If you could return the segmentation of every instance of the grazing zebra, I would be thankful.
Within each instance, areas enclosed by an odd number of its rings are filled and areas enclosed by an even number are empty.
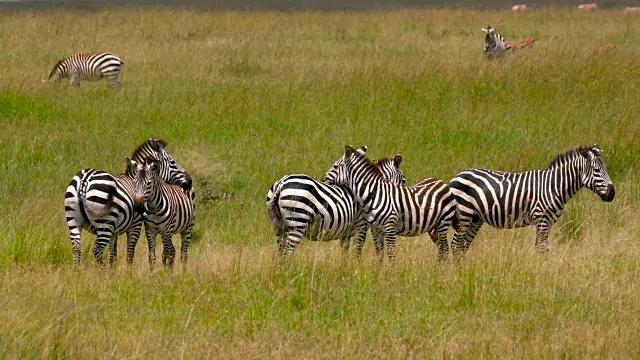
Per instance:
[[[614,186],[600,157],[600,148],[596,145],[589,147],[584,146],[561,154],[544,170],[536,170],[517,173],[510,173],[485,169],[472,169],[462,172],[452,179],[449,185],[457,201],[456,216],[454,221],[455,235],[451,246],[455,255],[465,254],[483,223],[487,223],[497,228],[509,228],[522,227],[534,224],[537,232],[535,248],[542,251],[548,251],[547,242],[550,228],[562,214],[564,206],[579,189],[585,186],[600,196],[603,201],[610,202],[615,196]]]
[[[346,252],[349,248],[351,236],[357,236],[357,243],[363,243],[366,237],[367,225],[351,191],[345,186],[336,186],[317,181],[309,176],[300,174],[294,174],[285,176],[272,185],[268,193],[266,203],[269,215],[275,232],[280,253],[286,255],[293,253],[299,244],[302,236],[314,241],[326,241],[340,239],[341,248]],[[402,159],[398,154],[397,157],[380,159],[379,163],[385,177],[390,181],[395,183],[404,184],[405,178],[399,168]],[[368,149],[364,146],[356,151],[363,153]],[[362,252],[356,252],[357,257]]]
[[[80,80],[90,80],[95,81],[105,77],[109,78],[111,84],[114,88],[119,89],[121,84],[118,78],[122,68],[123,63],[118,56],[107,52],[99,52],[85,54],[79,53],[63,59],[57,62],[50,74],[48,81],[58,81],[69,76],[71,85],[78,87],[80,84]]]
[[[162,260],[164,267],[172,267],[175,259],[175,249],[172,242],[172,235],[179,232],[182,238],[181,247],[181,260],[184,271],[188,258],[188,250],[194,225],[195,210],[196,206],[194,189],[185,190],[179,186],[165,183],[161,175],[161,162],[151,155],[146,161],[142,171],[146,182],[144,223],[149,249],[149,261],[152,271],[155,264],[156,234],[161,233],[163,248]]]
[[[480,29],[486,34],[485,37],[483,52],[484,56],[488,59],[500,58],[500,57],[504,56],[505,52],[511,49],[511,45],[505,43],[504,37],[495,32],[495,28],[492,28],[490,25],[486,28]]]
[[[192,181],[186,172],[163,147],[168,143],[162,139],[151,138],[139,146],[133,153],[125,174],[114,176],[108,173],[93,169],[83,169],[72,178],[65,195],[65,210],[67,223],[69,228],[74,260],[75,265],[79,265],[81,256],[81,249],[80,245],[81,233],[84,226],[97,235],[93,250],[94,255],[99,264],[103,265],[103,252],[106,245],[110,243],[110,256],[109,263],[113,264],[117,258],[117,236],[122,233],[127,232],[128,244],[127,249],[128,255],[127,262],[132,263],[135,244],[140,235],[140,229],[143,221],[142,214],[136,211],[136,205],[142,205],[142,199],[136,195],[135,181],[139,168],[136,164],[143,164],[146,156],[152,154],[162,160],[162,176],[167,181],[182,186],[186,189],[190,189]]]
[[[383,232],[387,245],[387,254],[392,263],[395,259],[395,235],[408,236],[416,236],[428,232],[431,238],[438,246],[440,260],[446,259],[449,252],[447,238],[447,232],[452,223],[455,212],[455,202],[452,194],[447,184],[439,180],[433,179],[425,179],[415,185],[407,187],[385,181],[378,165],[366,158],[365,154],[355,152],[351,146],[346,146],[344,156],[330,172],[324,178],[331,183],[346,184],[354,194],[357,204],[362,207],[367,222],[372,226],[376,243],[376,250],[382,258],[382,237],[375,232]]]

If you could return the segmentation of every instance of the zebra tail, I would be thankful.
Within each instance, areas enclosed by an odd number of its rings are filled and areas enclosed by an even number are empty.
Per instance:
[[[281,182],[278,182],[271,187],[268,194],[266,203],[269,215],[274,231],[278,236],[282,234],[284,226],[283,221],[282,214],[278,205],[278,201],[280,196],[281,188]]]

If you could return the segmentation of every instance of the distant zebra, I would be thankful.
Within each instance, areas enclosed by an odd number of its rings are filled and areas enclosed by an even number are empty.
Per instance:
[[[285,176],[272,185],[268,193],[266,204],[277,240],[279,251],[284,255],[293,253],[299,244],[302,236],[314,241],[326,241],[339,239],[341,247],[346,253],[350,244],[350,237],[357,236],[357,243],[363,243],[366,237],[367,225],[362,213],[356,203],[352,192],[345,186],[336,186],[317,181],[309,176],[300,174],[294,174]],[[399,168],[402,159],[398,154],[396,157],[380,159],[379,163],[385,177],[395,183],[403,184],[406,180]],[[356,151],[364,153],[368,149],[364,146]],[[362,252],[357,252],[358,257]],[[334,167],[340,164],[336,163]]]
[[[70,84],[76,87],[80,85],[80,80],[84,80],[97,81],[104,77],[109,78],[111,84],[114,88],[119,89],[121,85],[118,79],[123,63],[118,56],[107,52],[99,52],[85,54],[79,53],[63,59],[57,62],[49,76],[48,81],[53,82],[58,81],[66,77],[70,78]]]
[[[83,169],[72,178],[65,195],[65,210],[67,223],[70,231],[70,238],[72,246],[74,263],[79,266],[81,255],[80,241],[82,229],[86,227],[98,236],[93,248],[94,255],[99,264],[103,266],[103,252],[106,245],[110,243],[110,256],[109,263],[113,264],[117,258],[117,235],[126,232],[128,240],[127,250],[129,263],[133,262],[133,251],[140,234],[140,229],[143,221],[142,214],[135,208],[143,205],[143,193],[136,195],[135,181],[139,168],[136,164],[143,164],[145,157],[149,154],[153,154],[162,161],[162,175],[165,180],[172,183],[179,184],[186,189],[190,189],[192,181],[190,177],[182,167],[164,149],[167,140],[152,138],[138,146],[132,155],[132,162],[128,162],[128,166],[125,174],[116,176],[94,169]]]
[[[151,155],[146,161],[142,171],[148,185],[145,194],[145,206],[144,221],[149,250],[149,262],[152,270],[156,260],[155,252],[156,244],[156,234],[161,233],[163,247],[162,260],[164,267],[173,267],[175,256],[175,249],[172,242],[172,235],[179,232],[182,238],[181,247],[181,260],[184,271],[188,258],[188,250],[194,225],[195,212],[196,208],[194,189],[185,190],[179,186],[165,183],[161,175],[161,162]]]
[[[535,248],[547,252],[549,229],[562,214],[565,205],[579,189],[585,186],[600,196],[603,201],[610,202],[615,196],[614,186],[600,157],[600,148],[596,145],[589,147],[584,146],[561,154],[544,170],[536,170],[517,173],[510,173],[485,169],[472,169],[462,172],[452,179],[449,185],[457,201],[456,218],[453,225],[456,230],[452,245],[453,253],[458,255],[467,251],[484,221],[497,228],[509,228],[522,227],[534,224],[537,232]]]
[[[485,38],[483,50],[483,53],[486,58],[489,59],[499,58],[504,56],[505,52],[511,49],[511,45],[505,43],[504,37],[495,32],[495,28],[492,28],[490,25],[486,28],[481,29],[485,34]]]
[[[407,236],[416,236],[428,232],[431,238],[438,246],[440,260],[447,259],[449,251],[447,237],[447,233],[455,213],[455,202],[452,194],[447,184],[439,180],[433,179],[425,179],[415,185],[407,187],[385,181],[378,165],[366,158],[365,154],[355,152],[351,146],[346,146],[344,156],[336,167],[332,168],[325,178],[331,183],[346,184],[354,194],[357,203],[362,207],[366,220],[374,232],[384,232],[387,245],[387,254],[392,263],[395,259],[395,241],[396,235]],[[376,250],[381,256],[382,246],[382,238],[373,236],[376,241]]]

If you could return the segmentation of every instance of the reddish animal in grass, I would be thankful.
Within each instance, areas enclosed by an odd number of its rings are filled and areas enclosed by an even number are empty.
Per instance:
[[[528,47],[529,47],[534,43],[535,39],[530,35],[528,35],[524,40],[517,43],[513,42],[509,42],[507,43],[507,47],[509,47],[514,50],[518,49],[522,49]]]

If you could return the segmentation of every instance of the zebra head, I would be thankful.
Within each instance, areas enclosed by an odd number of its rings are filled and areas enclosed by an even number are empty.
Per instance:
[[[135,211],[141,214],[144,210],[146,201],[145,195],[147,186],[145,177],[143,164],[125,157],[128,168],[128,172],[132,175],[134,186],[133,203]]]
[[[496,42],[495,35],[496,37],[495,29],[488,25],[487,28],[481,28],[481,29],[485,34],[484,52],[490,49],[494,49],[496,46]]]
[[[57,62],[56,64],[50,73],[48,79],[49,82],[55,82],[59,81],[66,76],[68,76],[68,70],[69,72],[67,59],[66,58]],[[45,82],[47,81],[42,81]]]
[[[400,169],[400,165],[402,161],[402,158],[400,154],[398,154],[393,157],[389,157],[380,159],[375,162],[378,166],[382,172],[385,178],[388,182],[396,184],[406,186],[406,179],[403,173]]]
[[[345,175],[343,172],[344,170],[343,163],[344,165],[344,157],[342,157],[334,163],[332,167],[325,175],[323,182],[332,185],[343,184],[347,181],[341,182],[337,181],[340,179],[344,179]],[[363,146],[355,151],[363,155],[367,152],[367,146]]]
[[[192,186],[192,180],[190,176],[186,171],[164,148],[168,143],[166,140],[157,138],[151,138],[142,144],[133,152],[132,157],[134,160],[140,163],[144,163],[146,158],[150,157],[158,159],[160,163],[160,175],[163,181],[169,184],[177,185],[181,187],[185,190],[190,190]]]
[[[144,210],[148,213],[155,213],[154,204],[150,208],[149,203],[157,204],[156,196],[160,190],[161,185],[164,180],[162,178],[162,161],[154,155],[146,156],[141,172],[141,180],[145,186],[144,193]]]
[[[615,198],[615,188],[609,176],[605,165],[600,158],[600,153],[601,151],[598,145],[595,144],[591,147],[583,146],[578,149],[578,151],[587,161],[587,165],[586,170],[582,173],[581,178],[582,184],[598,195],[603,201],[610,202]]]

